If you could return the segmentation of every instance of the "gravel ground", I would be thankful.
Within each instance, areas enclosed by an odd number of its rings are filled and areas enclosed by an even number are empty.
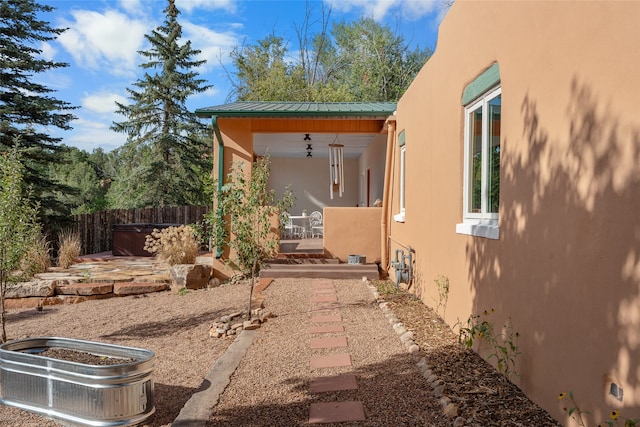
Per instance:
[[[451,426],[453,420],[445,416],[432,391],[374,299],[371,290],[359,280],[333,280],[339,302],[338,307],[322,314],[341,314],[346,332],[321,336],[347,336],[348,349],[311,349],[310,319],[313,312],[311,300],[313,279],[278,279],[265,290],[265,308],[277,316],[262,325],[254,342],[241,362],[206,426],[308,426],[309,408],[312,402],[362,401],[367,421],[338,424],[342,426]],[[11,311],[6,322],[9,339],[50,335],[112,343],[151,349],[156,353],[154,377],[157,413],[144,424],[149,427],[169,426],[184,404],[197,389],[217,358],[227,349],[233,340],[209,338],[208,331],[213,319],[245,308],[249,290],[247,284],[235,284],[208,290],[192,291],[183,296],[166,292],[140,297],[115,298],[72,305],[48,306],[41,312],[34,310]],[[446,383],[446,394],[458,405],[469,426],[559,426],[554,420],[473,352],[461,349],[453,333],[434,312],[411,296],[405,294],[383,295],[397,316],[414,335],[421,354]],[[316,394],[309,394],[309,382],[312,377],[338,374],[353,371],[358,381],[358,390]],[[55,422],[15,409],[0,405],[0,425],[13,427],[34,426],[58,426]],[[310,360],[313,355],[350,352],[353,366],[311,371]]]
[[[418,372],[415,363],[402,345],[398,337],[374,300],[371,292],[360,280],[333,280],[338,295],[339,309],[325,313],[342,314],[345,333],[322,336],[348,336],[348,349],[310,350],[311,280],[288,279],[275,281],[265,292],[267,309],[279,316],[263,325],[257,338],[233,376],[207,426],[292,426],[307,425],[311,402],[356,400],[363,402],[366,418],[365,422],[351,423],[361,426],[451,426],[451,420],[445,418],[426,381]],[[313,395],[308,392],[310,377],[332,375],[354,371],[358,384],[358,390]],[[310,371],[310,360],[313,355],[350,352],[353,366]]]
[[[224,285],[213,289],[193,291],[181,296],[170,292],[97,300],[74,304],[47,306],[40,312],[33,309],[8,311],[7,320],[7,334],[9,339],[43,336],[54,336],[103,342],[154,350],[156,356],[154,374],[156,412],[145,425],[150,427],[169,426],[176,417],[184,404],[199,387],[215,361],[227,348],[233,340],[209,338],[209,328],[214,319],[226,314],[246,308],[249,292],[248,285]],[[39,427],[58,426],[58,423],[21,410],[0,405],[0,425],[7,427]]]

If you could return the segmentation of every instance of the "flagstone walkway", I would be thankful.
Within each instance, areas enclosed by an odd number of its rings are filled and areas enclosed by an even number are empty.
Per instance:
[[[327,355],[312,355],[310,362],[310,368],[319,375],[310,379],[309,393],[322,393],[358,389],[356,376],[350,373],[331,376],[325,376],[321,375],[323,369],[345,366],[351,366],[351,356],[348,351],[348,337],[345,335],[326,337],[321,336],[328,333],[345,333],[335,287],[332,281],[321,280],[313,282],[311,299],[312,309],[310,332],[313,336],[310,344],[312,351],[327,348],[342,348],[345,352]],[[309,417],[309,424],[355,421],[361,421],[365,420],[363,401],[339,401],[337,402],[315,402],[310,404]]]

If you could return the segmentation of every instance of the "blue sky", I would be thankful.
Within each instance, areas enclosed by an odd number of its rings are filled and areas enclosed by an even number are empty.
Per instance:
[[[127,138],[108,129],[113,121],[122,121],[123,117],[115,114],[115,101],[128,103],[126,91],[141,76],[139,51],[149,48],[144,35],[163,23],[166,4],[165,0],[39,0],[39,3],[53,6],[56,10],[42,16],[56,28],[69,28],[58,39],[40,46],[46,59],[69,63],[69,67],[52,71],[36,77],[55,92],[55,97],[79,107],[74,113],[79,118],[72,122],[73,131],[50,130],[53,134],[64,138],[63,143],[91,152],[100,146],[108,152],[123,144]],[[202,51],[201,56],[208,61],[198,72],[214,87],[208,92],[194,96],[186,103],[190,110],[224,103],[230,90],[230,85],[224,67],[231,71],[228,52],[235,46],[254,43],[272,32],[288,41],[291,50],[297,50],[295,26],[302,24],[305,14],[305,0],[176,0],[176,5],[180,11],[179,21],[183,28],[183,40],[190,39],[193,47]],[[412,47],[435,49],[438,26],[446,10],[442,0],[324,0],[326,6],[331,7],[331,21],[354,21],[363,16],[369,16],[399,32]],[[315,19],[321,16],[322,0],[309,0]],[[317,24],[311,31],[320,31]]]

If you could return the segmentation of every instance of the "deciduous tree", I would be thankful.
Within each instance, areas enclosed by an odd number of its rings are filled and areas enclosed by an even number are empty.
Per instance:
[[[6,342],[6,326],[5,296],[7,288],[11,282],[17,278],[13,273],[19,267],[22,258],[36,243],[41,234],[41,228],[37,221],[37,206],[30,202],[29,198],[23,195],[24,169],[21,162],[17,144],[13,148],[0,154],[0,206],[3,206],[0,210],[0,307],[1,341]]]

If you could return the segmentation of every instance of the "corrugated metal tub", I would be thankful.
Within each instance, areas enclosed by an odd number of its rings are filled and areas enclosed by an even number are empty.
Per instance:
[[[95,426],[129,426],[141,423],[155,412],[154,399],[154,387],[152,377],[154,353],[148,350],[80,340],[52,337],[38,337],[7,342],[0,346],[0,402],[62,421],[66,423]],[[105,366],[81,363],[43,356],[48,349],[56,350],[61,349],[87,353],[105,358],[120,358],[124,362]]]

